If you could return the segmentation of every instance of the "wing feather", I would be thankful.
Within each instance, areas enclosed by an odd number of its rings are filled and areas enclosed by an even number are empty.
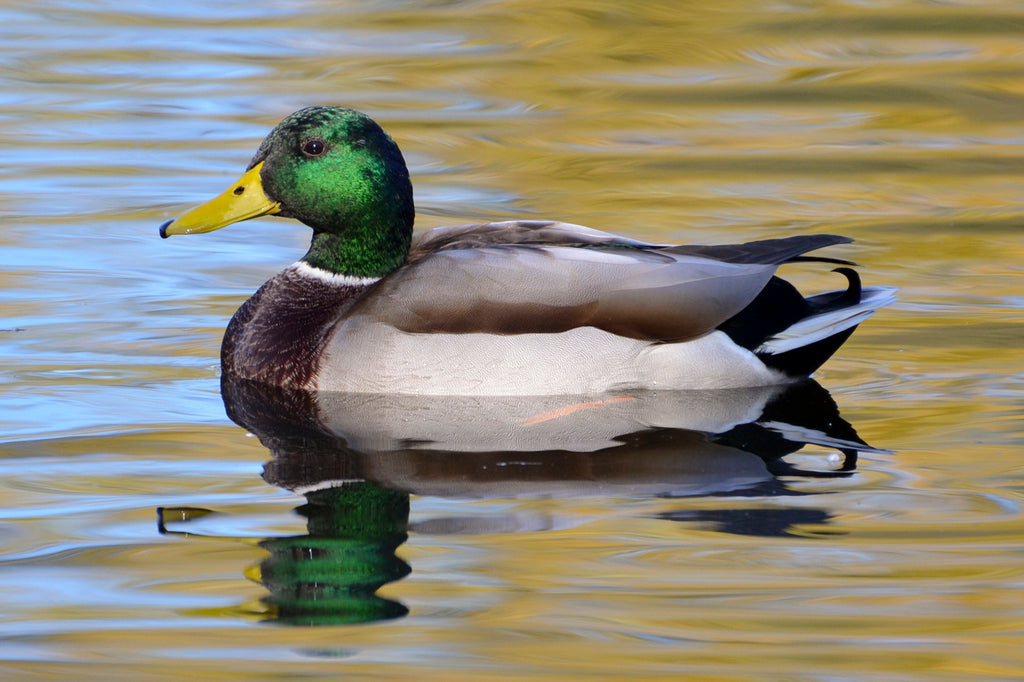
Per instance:
[[[636,339],[673,342],[695,338],[712,330],[748,305],[767,284],[778,264],[798,258],[807,251],[847,241],[843,236],[815,235],[723,246],[671,246],[648,244],[576,225],[554,222],[511,221],[438,229],[416,236],[407,264],[381,282],[348,316],[353,321],[364,316],[408,333],[490,333],[499,334],[554,333],[587,326]]]
[[[704,334],[743,308],[761,290],[772,274],[775,266],[734,264],[640,248],[639,243],[610,246],[604,241],[601,248],[536,243],[497,244],[478,239],[468,248],[464,237],[457,248],[449,241],[417,258],[379,284],[365,304],[350,312],[350,318],[365,315],[409,333],[555,333],[587,325],[631,338],[665,341],[683,340]]]

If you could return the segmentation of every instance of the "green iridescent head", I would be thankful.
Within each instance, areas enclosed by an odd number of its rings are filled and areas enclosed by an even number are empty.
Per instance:
[[[235,222],[270,214],[297,219],[314,229],[312,245],[303,260],[316,267],[344,275],[379,277],[401,265],[407,255],[414,221],[412,190],[406,165],[397,144],[371,118],[357,111],[335,107],[308,107],[286,117],[263,141],[244,175],[223,194],[161,227],[161,236],[212,231]]]

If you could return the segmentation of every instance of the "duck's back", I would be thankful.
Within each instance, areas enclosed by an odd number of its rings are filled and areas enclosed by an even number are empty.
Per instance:
[[[649,245],[562,223],[500,223],[432,231],[416,240],[408,264],[382,281],[349,309],[329,333],[314,381],[319,390],[445,394],[589,394],[629,388],[666,389],[706,389],[782,383],[792,377],[722,331],[765,290],[778,263],[798,258],[803,252],[848,239],[823,235],[719,247],[672,247]],[[795,293],[801,307],[807,303]]]

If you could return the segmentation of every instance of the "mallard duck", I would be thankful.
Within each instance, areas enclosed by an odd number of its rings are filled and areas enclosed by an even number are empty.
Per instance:
[[[225,332],[221,355],[223,373],[276,386],[321,391],[465,395],[588,395],[632,389],[711,389],[782,384],[809,375],[831,356],[865,318],[894,299],[891,287],[864,287],[848,261],[803,254],[852,240],[835,235],[808,235],[716,246],[650,244],[576,225],[547,221],[509,221],[440,228],[413,236],[414,210],[412,185],[402,154],[393,139],[370,117],[351,109],[315,106],[290,114],[265,138],[242,177],[221,195],[160,226],[161,237],[212,231],[233,223],[269,214],[298,219],[313,229],[311,247],[301,259],[264,284],[234,315]],[[846,289],[804,298],[791,284],[773,274],[779,265],[796,261],[834,263],[847,280]]]

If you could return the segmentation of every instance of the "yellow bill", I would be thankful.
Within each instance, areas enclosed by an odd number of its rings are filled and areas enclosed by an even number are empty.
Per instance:
[[[260,177],[261,162],[248,171],[226,191],[212,200],[190,210],[178,218],[160,226],[160,235],[165,238],[171,235],[177,235],[210,232],[234,223],[265,215],[275,214],[280,211],[280,203],[269,198],[264,191]]]

